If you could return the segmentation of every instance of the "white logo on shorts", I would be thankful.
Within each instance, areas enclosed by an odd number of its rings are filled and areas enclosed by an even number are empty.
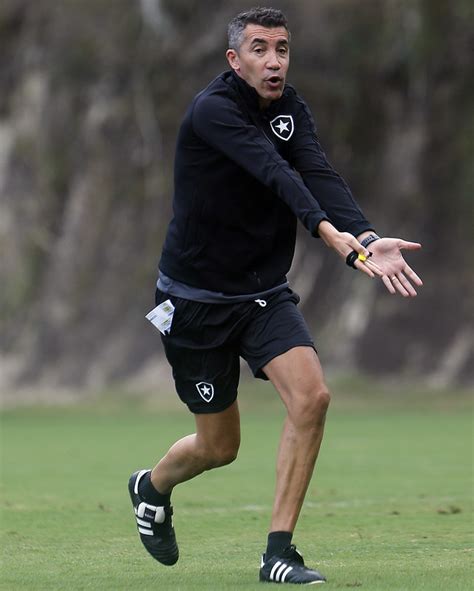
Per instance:
[[[200,395],[203,399],[204,401],[209,403],[213,398],[214,396],[214,388],[212,384],[204,382],[200,382],[196,384],[196,387]]]

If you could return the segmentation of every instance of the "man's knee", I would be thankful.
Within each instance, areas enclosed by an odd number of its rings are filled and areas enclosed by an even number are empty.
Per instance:
[[[328,388],[324,385],[315,385],[294,396],[292,406],[288,409],[288,413],[293,422],[301,427],[319,427],[324,424],[327,411],[330,403],[331,397]]]
[[[207,442],[200,446],[200,453],[202,460],[206,466],[206,470],[224,466],[233,462],[237,457],[240,444],[240,438],[231,438],[231,439],[224,441]]]
[[[233,445],[220,448],[214,456],[214,460],[216,464],[216,467],[227,465],[231,463],[236,460],[238,453],[239,445]]]
[[[208,469],[220,467],[227,465],[231,463],[237,458],[239,446],[226,446],[218,448],[208,452],[207,459],[208,457]]]
[[[316,405],[318,406],[319,412],[323,412],[326,413],[330,403],[331,397],[328,387],[324,386],[318,390],[315,397],[316,399]]]
[[[236,459],[240,444],[240,421],[238,407],[235,401],[230,407],[220,413],[196,415],[195,419],[197,424],[196,443],[195,451],[199,461],[204,470],[208,470],[229,464]]]

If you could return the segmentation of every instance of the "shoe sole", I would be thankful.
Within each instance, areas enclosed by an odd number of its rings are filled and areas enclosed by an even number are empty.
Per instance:
[[[281,583],[276,581],[271,581],[263,579],[260,579],[259,582],[262,583],[275,584],[292,585],[290,584],[296,585],[305,586],[309,585],[322,584],[326,583],[326,581],[313,581],[305,583],[297,583],[285,582]]]

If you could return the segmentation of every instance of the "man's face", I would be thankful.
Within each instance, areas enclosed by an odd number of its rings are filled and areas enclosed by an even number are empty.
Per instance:
[[[288,31],[283,27],[267,28],[260,25],[250,24],[244,30],[244,39],[238,51],[230,49],[225,53],[232,69],[250,85],[256,90],[260,98],[260,106],[266,108],[271,102],[280,98],[282,94],[289,65],[289,44]]]

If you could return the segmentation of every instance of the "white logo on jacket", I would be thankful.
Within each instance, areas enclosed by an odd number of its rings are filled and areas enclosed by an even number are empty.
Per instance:
[[[294,130],[294,123],[292,115],[279,115],[270,122],[271,128],[274,134],[280,139],[286,141],[290,139],[293,134]]]
[[[196,384],[196,387],[200,395],[203,399],[205,402],[209,402],[213,399],[214,395],[214,388],[212,384],[204,382],[200,382]]]

